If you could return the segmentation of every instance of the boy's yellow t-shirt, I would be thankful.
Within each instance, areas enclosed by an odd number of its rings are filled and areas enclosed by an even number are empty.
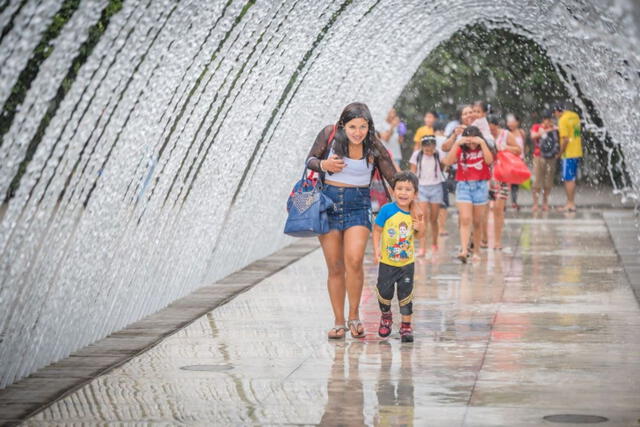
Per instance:
[[[414,137],[414,143],[419,144],[420,144],[423,137],[426,136],[430,135],[434,135],[434,131],[432,127],[424,125],[416,130]]]
[[[414,262],[414,238],[413,221],[410,213],[399,208],[395,202],[384,204],[376,218],[376,225],[382,227],[381,252],[381,258],[380,262],[392,266],[401,267],[410,264]]]
[[[569,110],[563,112],[558,122],[558,127],[559,135],[561,139],[565,137],[570,138],[565,151],[562,156],[564,158],[578,158],[583,157],[583,154],[581,138],[581,129],[580,118],[578,114]]]

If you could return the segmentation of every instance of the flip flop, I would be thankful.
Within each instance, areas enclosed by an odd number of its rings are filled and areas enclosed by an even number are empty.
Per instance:
[[[340,339],[344,339],[346,335],[347,328],[343,325],[335,325],[334,328],[330,329],[329,334],[332,332],[336,333],[334,334],[336,335],[328,335],[328,339],[332,339],[335,340]],[[343,335],[338,335],[338,334],[340,330],[344,331]]]
[[[358,319],[351,319],[353,320],[349,320],[347,324],[351,334],[352,338],[362,338],[366,336],[362,322]],[[362,332],[358,334],[359,327],[362,327]],[[355,335],[354,333],[354,329],[356,333]]]
[[[468,263],[467,262],[467,256],[469,255],[459,254],[458,253],[457,259],[461,261],[464,264]]]

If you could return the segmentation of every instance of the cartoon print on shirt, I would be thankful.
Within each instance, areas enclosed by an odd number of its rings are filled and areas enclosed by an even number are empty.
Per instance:
[[[410,251],[411,245],[410,240],[411,236],[408,224],[405,222],[401,222],[398,227],[398,239],[396,243],[387,247],[388,255],[391,260],[398,261],[406,260],[410,258]],[[387,233],[392,237],[396,235],[396,229],[390,228]]]

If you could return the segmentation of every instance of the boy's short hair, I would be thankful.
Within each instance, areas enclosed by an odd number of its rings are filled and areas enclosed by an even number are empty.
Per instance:
[[[414,188],[416,194],[419,190],[419,181],[417,176],[413,173],[409,171],[400,171],[395,174],[393,179],[392,188],[396,189],[395,188],[397,182],[410,182]]]

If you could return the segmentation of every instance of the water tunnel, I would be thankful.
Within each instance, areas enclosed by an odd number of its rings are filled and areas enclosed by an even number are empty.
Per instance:
[[[638,144],[640,78],[638,9],[631,0],[472,0],[263,1],[259,0],[189,1],[159,0],[7,0],[0,5],[0,198],[0,388],[7,385],[162,308],[177,299],[291,243],[283,234],[284,202],[320,127],[336,121],[343,106],[357,99],[368,104],[376,120],[382,120],[432,51],[465,28],[480,24],[489,31],[507,31],[541,46],[588,128],[598,139],[603,174],[619,197],[637,201],[640,193],[640,152]]]

